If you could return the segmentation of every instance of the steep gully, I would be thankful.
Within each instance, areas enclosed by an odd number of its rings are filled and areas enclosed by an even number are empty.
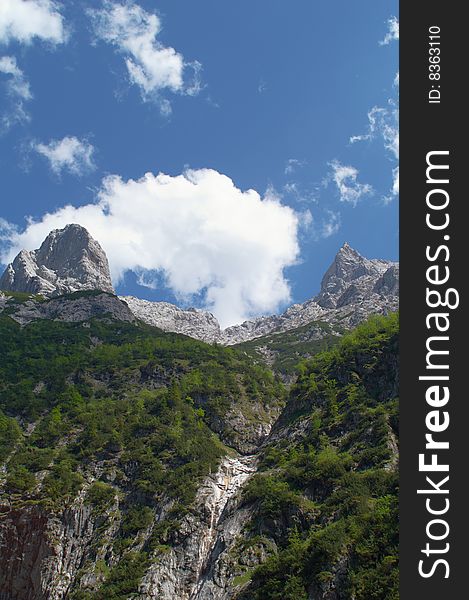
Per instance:
[[[222,462],[214,479],[212,485],[208,484],[209,492],[212,507],[209,528],[200,552],[197,573],[196,583],[190,596],[190,600],[198,600],[208,580],[209,567],[216,561],[217,557],[215,551],[220,535],[219,527],[224,516],[224,511],[230,499],[232,499],[255,472],[258,454],[236,458],[225,458]]]
[[[139,600],[159,599],[176,597],[181,600],[223,600],[231,597],[229,591],[231,580],[226,555],[231,549],[249,516],[249,512],[239,508],[240,492],[242,488],[256,471],[258,454],[252,454],[243,456],[225,457],[221,462],[216,472],[208,476],[199,489],[195,503],[195,515],[188,515],[182,524],[179,533],[180,537],[170,551],[153,564],[142,579],[138,596]]]

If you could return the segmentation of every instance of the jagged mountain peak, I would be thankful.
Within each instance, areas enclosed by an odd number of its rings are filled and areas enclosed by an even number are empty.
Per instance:
[[[32,251],[22,250],[8,266],[0,279],[0,290],[40,294],[46,297],[51,297],[77,291],[96,289],[114,293],[107,258],[101,246],[89,233],[85,228],[77,224],[70,224],[61,229],[56,229],[50,232],[39,248]]]
[[[365,263],[374,262],[366,258],[346,241],[343,244],[337,252],[331,265],[331,267],[335,264],[336,266],[340,266],[346,269],[352,265],[356,265]]]
[[[335,275],[348,278],[352,277],[361,276],[356,272],[357,267],[368,267],[371,261],[365,258],[356,250],[350,246],[348,242],[345,242],[341,247],[335,256],[333,261],[323,278],[323,283],[326,282],[331,275]]]
[[[321,282],[321,288],[316,300],[323,308],[334,308],[341,305],[343,293],[350,288],[356,282],[361,288],[370,279],[376,279],[383,275],[394,263],[385,260],[377,259],[369,259],[364,257],[356,250],[350,246],[348,242],[345,242],[337,253],[332,263],[326,272]]]

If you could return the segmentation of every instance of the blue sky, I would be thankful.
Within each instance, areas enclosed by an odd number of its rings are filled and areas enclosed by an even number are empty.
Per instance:
[[[398,50],[397,1],[301,0],[240,0],[233,2],[163,0],[131,2],[24,0],[3,0],[0,9],[0,232],[4,264],[21,247],[36,248],[47,230],[71,220],[86,225],[107,250],[118,293],[210,307],[226,325],[250,316],[280,310],[292,302],[302,302],[317,292],[322,275],[345,239],[366,256],[397,260],[398,240],[397,152]]]

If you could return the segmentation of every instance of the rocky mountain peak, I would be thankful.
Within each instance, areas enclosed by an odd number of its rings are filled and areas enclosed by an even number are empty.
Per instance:
[[[336,255],[332,263],[326,272],[321,283],[321,290],[316,300],[323,308],[334,308],[340,304],[340,297],[354,282],[365,283],[367,279],[380,277],[385,271],[393,265],[391,262],[377,259],[367,259],[345,242]]]
[[[107,258],[103,250],[97,241],[93,239],[85,228],[77,224],[70,224],[63,228],[51,231],[39,248],[32,251],[22,250],[8,266],[0,279],[0,289],[11,291],[31,293],[51,297],[82,290],[99,290],[114,293]]]

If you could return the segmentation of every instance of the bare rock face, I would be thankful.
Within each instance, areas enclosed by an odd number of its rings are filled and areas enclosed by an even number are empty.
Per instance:
[[[85,228],[76,224],[71,224],[60,230],[53,230],[44,241],[39,249],[32,251],[22,250],[8,266],[0,279],[0,289],[8,291],[31,293],[51,297],[84,290],[99,290],[114,293],[110,276],[107,258],[103,250],[97,241],[93,239]]]
[[[240,491],[256,470],[257,454],[239,457],[225,457],[221,462],[217,471],[205,479],[199,489],[194,505],[194,511],[185,516],[178,531],[174,536],[173,544],[170,550],[151,565],[142,580],[139,591],[138,600],[169,600],[175,598],[179,600],[227,600],[234,597],[232,585],[235,572],[229,560],[229,552],[233,547],[249,517],[249,510],[240,507]]]
[[[6,310],[12,319],[23,326],[38,320],[50,320],[68,322],[83,322],[92,319],[110,319],[127,322],[134,322],[135,318],[126,303],[107,292],[91,291],[83,294],[74,294],[69,296],[44,300],[38,300],[32,297],[22,302],[0,292],[0,314]]]
[[[380,260],[370,260],[363,257],[346,242],[338,252],[333,262],[323,277],[321,285],[321,290],[316,299],[321,306],[325,308],[336,308],[344,292],[355,282],[361,281],[364,282],[367,278],[376,280],[389,267],[391,263]]]
[[[182,334],[208,342],[216,342],[220,337],[220,326],[215,316],[211,313],[206,311],[195,309],[184,310],[170,303],[164,302],[155,302],[141,299],[131,296],[126,296],[121,298],[129,307],[132,312],[139,318],[146,323],[157,327],[165,331]]]
[[[50,514],[38,506],[15,510],[5,506],[0,507],[2,515],[0,522],[0,544],[10,551],[1,555],[0,600],[60,600],[66,597],[69,585],[78,570],[93,533],[93,521],[91,517],[91,508],[81,504],[73,509],[66,509],[61,516]]]
[[[217,320],[211,313],[193,309],[183,310],[169,303],[145,301],[132,297],[122,297],[136,317],[147,323],[168,331],[185,334],[200,340],[211,343],[216,342],[223,345],[232,345],[255,339],[273,333],[285,332],[315,321],[320,321],[332,324],[340,323],[344,327],[353,327],[373,314],[386,313],[397,310],[399,289],[399,263],[378,259],[366,259],[346,243],[340,249],[323,278],[319,294],[304,303],[291,305],[283,314],[259,317],[221,330]]]

